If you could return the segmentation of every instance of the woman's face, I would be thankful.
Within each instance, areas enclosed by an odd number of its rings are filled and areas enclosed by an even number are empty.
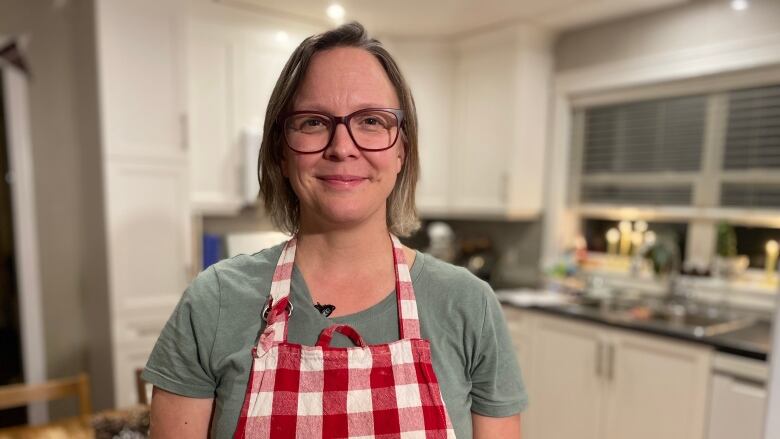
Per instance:
[[[302,226],[326,227],[333,226],[339,227],[359,225],[369,222],[386,223],[386,201],[394,186],[404,160],[404,146],[400,136],[392,148],[382,151],[363,151],[355,145],[344,124],[338,124],[331,142],[324,151],[312,154],[300,154],[285,147],[282,170],[300,201]],[[364,50],[355,48],[335,48],[313,55],[306,74],[293,101],[293,111],[313,110],[328,113],[335,116],[344,116],[365,108],[400,108],[396,91],[376,57]]]

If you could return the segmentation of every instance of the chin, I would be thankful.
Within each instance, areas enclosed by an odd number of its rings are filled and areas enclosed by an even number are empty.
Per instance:
[[[350,204],[334,203],[318,211],[318,216],[327,223],[350,225],[354,225],[369,221],[376,216],[381,216],[384,222],[385,216],[384,209],[380,209],[372,208],[367,206]]]

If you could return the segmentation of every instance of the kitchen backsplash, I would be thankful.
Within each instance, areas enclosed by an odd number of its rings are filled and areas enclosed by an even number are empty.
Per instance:
[[[402,241],[410,247],[425,251],[429,250],[428,226],[433,222],[444,222],[453,230],[455,238],[455,263],[464,266],[468,264],[470,255],[482,256],[485,265],[480,276],[486,279],[495,288],[536,287],[541,281],[538,262],[541,255],[542,221],[512,221],[469,219],[449,219],[427,218],[422,221],[422,226],[418,232]],[[261,208],[247,207],[241,211],[239,215],[230,217],[203,217],[202,233],[224,237],[229,234],[270,231],[273,227]],[[484,272],[489,269],[489,273]]]
[[[443,222],[450,226],[455,235],[456,263],[464,266],[468,265],[467,255],[471,249],[471,254],[483,253],[489,255],[487,263],[492,265],[488,281],[495,288],[534,287],[538,286],[541,280],[538,261],[541,255],[542,221],[513,221],[466,219],[445,219],[427,218],[422,223],[422,227],[417,233],[403,241],[411,247],[424,251],[429,248],[430,242],[427,231],[429,225],[433,222]],[[483,250],[487,245],[488,249]]]

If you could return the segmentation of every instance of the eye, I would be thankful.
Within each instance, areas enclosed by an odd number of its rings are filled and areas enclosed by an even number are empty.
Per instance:
[[[312,118],[304,120],[301,124],[301,127],[308,127],[315,128],[323,125],[322,121],[318,119]]]
[[[329,125],[329,121],[321,115],[307,113],[294,116],[288,121],[288,129],[305,134],[310,134],[327,132]]]
[[[359,128],[366,130],[376,130],[387,129],[393,125],[392,115],[377,111],[361,114],[353,120]]]

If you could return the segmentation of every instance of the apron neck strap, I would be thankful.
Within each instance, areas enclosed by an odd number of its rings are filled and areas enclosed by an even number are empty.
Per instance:
[[[398,308],[399,334],[399,339],[419,339],[421,338],[417,304],[411,277],[404,253],[403,247],[398,238],[391,234],[390,236],[393,246],[393,252],[395,271],[397,304]]]
[[[267,323],[266,328],[259,341],[267,349],[272,344],[287,341],[288,322],[292,305],[289,299],[291,279],[297,244],[297,235],[294,235],[285,245],[277,263],[273,276],[269,298],[263,312]]]
[[[263,338],[268,342],[282,342],[287,340],[288,323],[291,309],[290,300],[291,279],[297,245],[297,234],[286,243],[278,261],[273,277],[269,299],[268,312],[266,317],[267,327]],[[401,243],[395,235],[389,234],[392,243],[396,285],[396,291],[399,327],[399,338],[416,339],[421,338],[416,299],[409,270]]]

